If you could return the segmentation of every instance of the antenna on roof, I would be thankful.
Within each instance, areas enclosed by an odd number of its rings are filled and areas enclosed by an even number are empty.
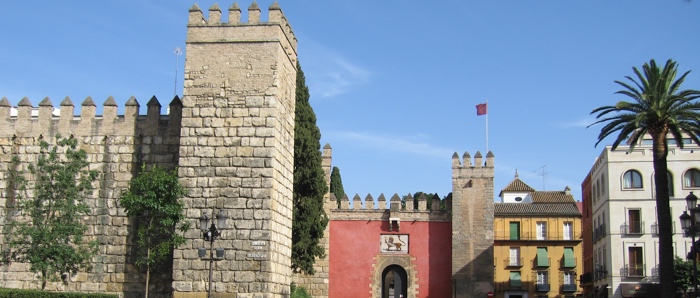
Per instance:
[[[540,167],[541,171],[541,173],[537,175],[542,176],[543,182],[543,187],[542,189],[543,191],[546,190],[545,187],[545,183],[548,172],[545,171],[545,167],[547,166],[546,164]]]
[[[182,54],[180,47],[176,47],[174,50],[174,54],[176,58],[175,72],[174,91],[174,96],[177,96],[177,91],[176,93],[177,85],[177,78],[179,62],[179,56],[183,55]]]

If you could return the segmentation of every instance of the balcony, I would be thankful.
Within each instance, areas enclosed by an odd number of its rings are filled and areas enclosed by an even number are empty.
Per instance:
[[[658,223],[656,222],[651,225],[651,230],[652,236],[659,236]],[[676,227],[675,220],[672,224],[672,234],[676,234]]]
[[[644,234],[644,222],[642,221],[632,221],[630,222],[626,222],[620,226],[620,234],[625,235],[640,235]]]
[[[579,283],[583,285],[591,283],[593,283],[594,279],[594,272],[588,272],[581,275],[580,275],[579,279]]]
[[[597,268],[595,271],[595,273],[594,280],[598,280],[601,279],[606,278],[608,273],[606,268],[602,266],[597,266]]]
[[[507,267],[522,267],[524,263],[524,262],[522,257],[518,258],[506,258],[504,261],[504,266]]]
[[[624,277],[644,277],[645,275],[645,265],[643,264],[626,264],[620,271],[620,275]]]
[[[600,225],[594,229],[593,238],[593,242],[596,242],[604,238],[606,234],[605,231],[605,224]]]
[[[577,290],[577,285],[575,284],[563,284],[562,287],[562,292],[576,292]]]
[[[519,280],[508,280],[510,281],[500,282],[495,285],[497,290],[501,292],[508,291],[526,291],[528,290],[526,284]]]
[[[550,290],[550,284],[536,284],[536,291],[539,292],[549,292]]]
[[[539,239],[538,238],[535,232],[532,233],[521,231],[517,238],[512,238],[510,234],[507,230],[496,230],[495,233],[494,239],[500,241],[582,241],[582,237],[581,232],[574,232],[568,235],[564,235],[564,233],[560,231],[551,231]]]
[[[659,276],[659,265],[654,266],[651,270],[651,276],[654,277],[658,278]]]

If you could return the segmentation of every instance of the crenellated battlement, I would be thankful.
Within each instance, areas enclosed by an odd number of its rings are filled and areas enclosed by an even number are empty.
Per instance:
[[[297,55],[296,51],[297,45],[297,40],[287,19],[284,15],[277,1],[270,5],[268,9],[268,21],[264,23],[261,19],[261,10],[255,0],[247,9],[248,13],[247,23],[242,21],[242,15],[240,6],[235,1],[228,9],[228,21],[222,20],[222,11],[217,2],[208,9],[208,19],[196,3],[189,10],[189,15],[188,26],[190,32],[188,34],[188,42],[213,42],[214,37],[217,42],[226,41],[247,41],[254,37],[257,39],[263,36],[267,36],[272,41],[277,41],[282,44],[290,60],[295,64]]]
[[[362,198],[359,194],[355,194],[351,200],[347,195],[340,199],[340,205],[331,203],[330,220],[383,220],[387,221],[391,218],[398,218],[403,221],[434,221],[443,222],[451,220],[451,215],[452,201],[450,196],[445,200],[443,208],[440,198],[436,195],[428,199],[423,193],[420,197],[414,199],[409,193],[406,197],[405,205],[400,196],[396,193],[389,198],[381,193],[376,199],[370,194]],[[335,196],[331,194],[330,202],[336,202]]]
[[[96,114],[97,106],[91,97],[87,97],[81,104],[81,111],[79,115],[74,115],[75,107],[70,97],[65,97],[58,108],[54,107],[52,101],[47,97],[40,102],[38,107],[34,107],[29,98],[25,97],[13,108],[5,96],[0,101],[0,123],[4,126],[0,133],[0,137],[17,136],[30,137],[62,135],[87,136],[134,136],[137,130],[137,135],[156,136],[179,136],[181,117],[182,103],[177,95],[171,102],[169,108],[169,113],[161,114],[161,106],[157,98],[153,96],[148,103],[147,115],[139,115],[140,104],[133,96],[125,103],[123,116],[117,114],[118,106],[114,98],[110,96],[103,103],[103,111],[101,115]]]
[[[485,163],[483,160],[482,154],[478,150],[474,157],[474,161],[473,165],[471,156],[467,151],[463,155],[462,160],[459,159],[459,155],[455,152],[452,157],[452,165],[453,169],[462,168],[470,168],[474,167],[478,168],[483,167],[490,168],[494,167],[494,155],[490,150],[487,154]]]

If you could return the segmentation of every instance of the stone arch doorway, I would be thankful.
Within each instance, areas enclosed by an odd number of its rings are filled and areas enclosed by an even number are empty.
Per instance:
[[[398,265],[390,265],[383,270],[382,275],[382,298],[406,298],[408,290],[408,277],[405,269]]]

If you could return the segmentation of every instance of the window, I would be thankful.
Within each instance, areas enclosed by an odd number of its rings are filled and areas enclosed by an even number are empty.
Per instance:
[[[521,285],[521,276],[520,271],[511,271],[510,274],[510,286],[513,287],[520,287]]]
[[[636,246],[632,247],[628,247],[628,257],[627,276],[644,276],[644,272],[643,255],[642,247]]]
[[[606,193],[605,184],[605,174],[601,174],[600,183],[601,193],[604,194]]]
[[[576,287],[576,276],[575,272],[571,271],[565,271],[567,272],[563,272],[563,279],[562,290],[565,292],[574,292],[577,290]]]
[[[564,222],[563,225],[563,240],[572,240],[573,238],[573,223],[571,222]]]
[[[520,247],[511,247],[510,250],[509,266],[520,266]]]
[[[546,292],[550,290],[549,287],[548,275],[547,271],[537,271],[536,291],[540,292]]]
[[[673,178],[670,172],[667,172],[667,177],[668,193],[671,198],[675,197],[674,196],[674,187]],[[652,192],[654,197],[656,197],[656,190],[653,186],[652,188]],[[656,183],[655,182],[655,176],[652,176],[652,182]]]
[[[547,278],[547,272],[545,271],[538,271],[537,274],[537,284],[547,284],[548,279]]]
[[[546,247],[538,247],[537,250],[536,263],[535,263],[537,267],[545,267],[549,266],[549,261],[547,249]]]
[[[642,225],[640,211],[639,209],[628,209],[628,214],[627,231],[625,231],[629,234],[641,234],[642,232]]]
[[[510,222],[510,226],[509,224],[510,230],[510,240],[519,240],[520,238],[520,223],[518,222]]]
[[[638,171],[634,170],[630,170],[626,172],[625,173],[623,177],[623,189],[641,189],[643,186],[642,182],[641,175]]]
[[[547,238],[547,223],[543,221],[540,221],[536,223],[536,239],[539,240],[546,240]]]
[[[571,271],[566,271],[568,272],[564,272],[563,284],[566,285],[575,285],[576,281],[576,277],[575,272]]]
[[[524,199],[521,197],[516,197],[515,200],[516,202],[520,202]]]
[[[685,173],[683,181],[684,185],[684,187],[689,188],[696,188],[700,187],[700,171],[696,169],[690,169]]]

